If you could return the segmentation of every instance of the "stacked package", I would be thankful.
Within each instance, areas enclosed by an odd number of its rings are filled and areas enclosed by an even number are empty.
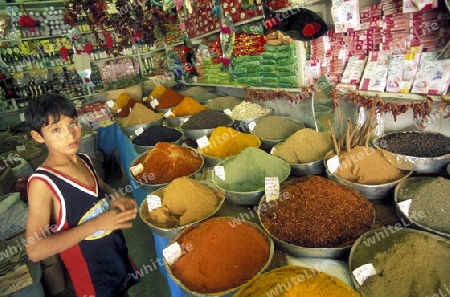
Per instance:
[[[220,29],[220,21],[218,17],[214,15],[212,11],[213,5],[212,1],[199,0],[192,3],[192,13],[186,14],[185,23],[186,27],[186,31],[189,38],[199,37],[200,36]]]
[[[221,8],[225,16],[231,16],[233,23],[237,23],[251,19],[263,15],[263,8],[261,0],[253,1],[231,0],[226,0],[224,1],[220,1]]]

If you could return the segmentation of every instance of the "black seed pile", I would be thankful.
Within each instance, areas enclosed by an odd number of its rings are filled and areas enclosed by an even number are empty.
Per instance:
[[[412,132],[410,133],[396,133],[388,134],[378,140],[378,145],[383,149],[393,153],[417,157],[439,157],[450,153],[450,138],[438,133],[416,133]]]
[[[230,125],[232,121],[229,116],[228,116],[221,111],[217,110],[208,109],[203,111],[202,111],[193,115],[183,124],[182,128],[187,130],[204,129],[211,129],[215,128],[219,126],[225,126]]]
[[[154,146],[158,142],[173,142],[179,139],[183,135],[180,131],[163,126],[151,126],[143,131],[143,133],[136,137],[133,141],[134,145],[145,146]]]

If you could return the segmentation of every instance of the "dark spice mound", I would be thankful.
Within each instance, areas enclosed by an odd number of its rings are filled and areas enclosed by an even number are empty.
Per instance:
[[[272,235],[281,240],[300,247],[317,248],[341,248],[353,244],[360,235],[371,229],[374,217],[374,211],[371,203],[358,192],[335,182],[319,176],[307,176],[296,178],[282,184],[280,190],[282,196],[277,200],[266,203],[266,207],[260,209],[261,222]]]
[[[201,129],[211,129],[215,128],[219,126],[226,126],[230,125],[232,121],[229,116],[228,116],[221,111],[217,110],[208,109],[200,112],[193,115],[183,124],[182,128],[190,130]]]
[[[450,138],[438,133],[421,133],[409,132],[407,133],[395,133],[389,134],[379,139],[379,144],[382,149],[397,154],[418,157],[438,157],[450,153]]]
[[[163,126],[151,126],[146,129],[138,136],[133,140],[133,143],[140,146],[154,146],[158,142],[173,142],[179,139],[183,135],[180,131]]]

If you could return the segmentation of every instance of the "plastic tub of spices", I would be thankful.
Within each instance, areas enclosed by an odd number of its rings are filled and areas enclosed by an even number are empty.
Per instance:
[[[131,141],[137,153],[141,154],[151,149],[155,146],[157,142],[170,142],[174,144],[180,144],[183,137],[183,132],[177,129],[164,126],[152,126],[143,130],[143,132],[137,136],[133,137]]]
[[[396,212],[398,217],[404,222],[414,228],[436,234],[444,237],[450,240],[450,218],[447,213],[450,213],[450,205],[448,202],[448,197],[450,193],[450,180],[440,177],[428,177],[423,176],[419,177],[411,177],[401,182],[395,187],[394,200],[396,204]]]
[[[219,217],[208,219],[187,228],[171,240],[163,253],[175,243],[182,248],[182,255],[168,259],[164,256],[164,263],[166,270],[173,281],[189,296],[207,297],[232,296],[238,290],[243,287],[254,278],[260,275],[268,269],[274,255],[274,244],[271,238],[256,224],[244,220],[238,224],[234,224],[236,219],[231,217]]]
[[[328,179],[318,176],[310,175],[293,179],[283,183],[280,188],[280,194],[277,199],[269,201],[263,196],[258,206],[258,217],[264,230],[272,237],[277,247],[288,254],[297,257],[327,258],[334,259],[343,259],[348,256],[351,247],[358,237],[372,228],[375,221],[375,211],[371,203],[358,192]]]
[[[398,168],[404,170],[411,170],[421,172],[436,172],[442,169],[446,164],[450,162],[450,137],[437,132],[421,131],[416,131],[412,132],[394,132],[381,135],[373,139],[373,146],[382,151],[388,161]]]
[[[398,176],[393,180],[375,184],[370,184],[359,182],[350,181],[339,176],[339,168],[334,172],[330,167],[328,161],[335,156],[335,152],[332,151],[327,154],[324,159],[324,164],[328,178],[348,187],[352,188],[363,194],[366,198],[371,200],[386,199],[392,197],[395,188],[397,184],[406,179],[412,174],[412,171],[401,170],[391,165],[381,156],[377,157],[379,154],[375,148],[368,148],[368,150],[364,150],[353,153],[350,153],[356,165],[368,172],[371,170],[376,170],[371,173],[366,174],[359,170],[354,169],[350,163],[341,160],[340,168],[345,168],[342,172],[349,171],[359,173],[362,178],[379,175],[378,177],[384,178],[387,176],[387,172],[396,171],[395,175]],[[376,171],[377,166],[385,166],[386,170],[383,169]],[[361,152],[364,157],[362,158],[357,157]],[[376,157],[378,158],[374,161],[370,162],[369,160]]]

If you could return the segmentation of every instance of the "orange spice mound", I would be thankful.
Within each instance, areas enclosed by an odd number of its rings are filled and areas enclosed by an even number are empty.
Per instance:
[[[201,156],[191,149],[175,145],[169,142],[158,142],[154,148],[140,156],[136,161],[135,165],[141,163],[145,169],[140,173],[134,176],[135,178],[146,184],[157,184],[168,183],[176,178],[184,176],[188,176],[202,167],[203,161]]]
[[[202,293],[211,293],[222,292],[240,286],[254,277],[264,266],[269,259],[270,253],[270,244],[266,237],[252,225],[242,222],[238,224],[230,218],[213,218],[205,221],[189,231],[181,234],[177,241],[182,246],[192,247],[174,263],[170,267],[173,275],[192,291]]]
[[[181,103],[181,102],[184,98],[184,96],[175,91],[168,89],[167,88],[158,100],[159,104],[155,107],[158,109],[163,109],[175,107],[177,105]]]

